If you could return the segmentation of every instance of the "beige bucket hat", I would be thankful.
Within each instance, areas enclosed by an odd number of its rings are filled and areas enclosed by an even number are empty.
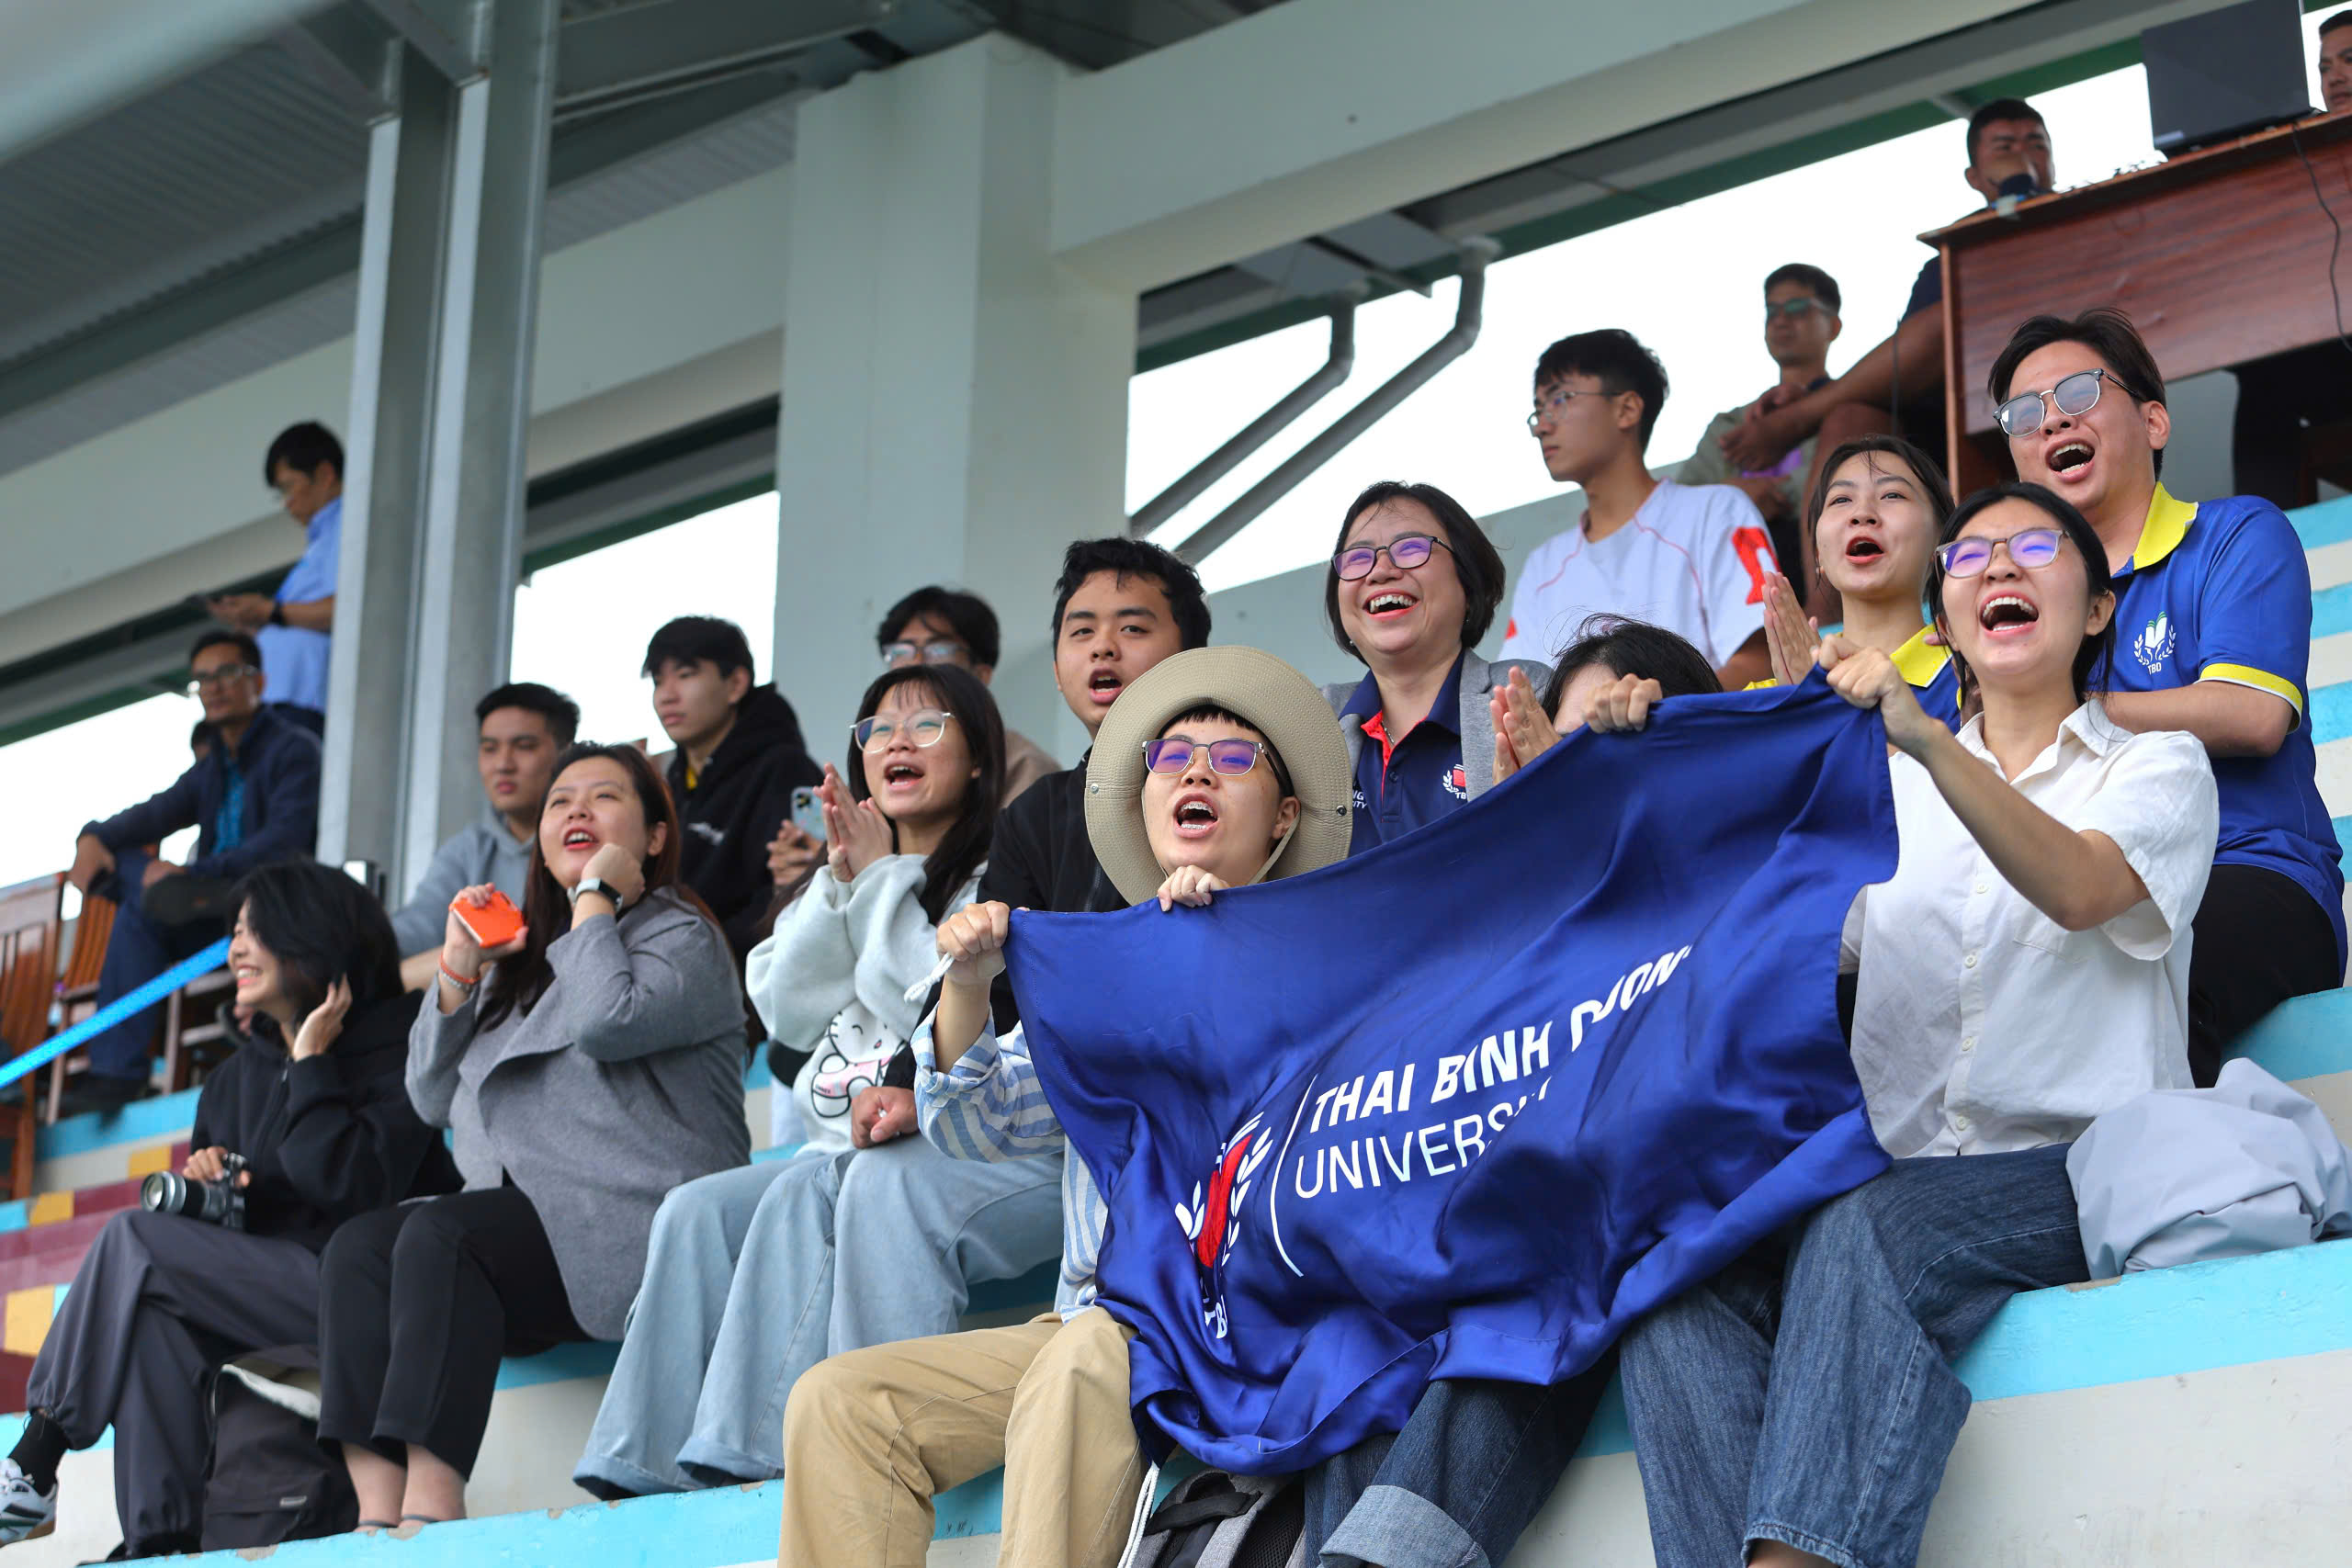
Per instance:
[[[1142,748],[1173,719],[1193,708],[1210,705],[1227,709],[1257,728],[1280,759],[1301,805],[1300,818],[1264,874],[1267,880],[1308,872],[1345,858],[1351,840],[1353,781],[1340,725],[1319,690],[1294,667],[1267,652],[1244,647],[1220,646],[1186,650],[1159,662],[1120,694],[1096,737],[1086,778],[1086,824],[1095,854],[1115,887],[1133,905],[1152,896],[1166,878],[1149,847],[1138,803],[1146,771]]]

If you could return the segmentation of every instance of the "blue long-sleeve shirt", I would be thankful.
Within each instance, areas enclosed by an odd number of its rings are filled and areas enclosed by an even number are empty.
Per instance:
[[[265,706],[254,715],[232,758],[225,747],[217,746],[165,790],[108,818],[87,824],[82,831],[95,835],[110,851],[155,842],[191,825],[200,828],[196,852],[186,869],[197,874],[232,879],[263,863],[311,856],[314,848],[321,775],[321,747],[316,736]],[[230,791],[232,761],[243,779],[241,836],[232,848],[218,848],[220,809]]]

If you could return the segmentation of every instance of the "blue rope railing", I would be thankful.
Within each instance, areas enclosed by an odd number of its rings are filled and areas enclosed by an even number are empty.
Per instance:
[[[195,979],[226,964],[230,944],[229,939],[223,938],[146,982],[38,1046],[0,1066],[0,1088],[6,1088],[69,1052],[104,1030],[147,1009]]]

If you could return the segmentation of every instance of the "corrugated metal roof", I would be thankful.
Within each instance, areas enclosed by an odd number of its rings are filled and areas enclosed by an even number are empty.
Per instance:
[[[85,131],[51,140],[0,165],[0,206],[14,243],[0,248],[0,363],[20,358],[164,293],[289,241],[358,209],[365,169],[367,131],[276,46],[243,50],[122,108]]]

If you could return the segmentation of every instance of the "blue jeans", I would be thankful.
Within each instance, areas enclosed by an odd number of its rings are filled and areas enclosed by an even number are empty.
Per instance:
[[[1309,1472],[1306,1479],[1306,1539],[1319,1547],[1322,1568],[1498,1568],[1551,1493],[1582,1439],[1616,1363],[1612,1353],[1582,1374],[1550,1387],[1481,1379],[1442,1380],[1429,1384],[1401,1433],[1368,1438]]]
[[[178,928],[159,927],[145,919],[140,905],[148,855],[127,849],[117,854],[117,879],[120,886],[119,905],[103,959],[96,1001],[102,1008],[205,947],[220,934],[218,926],[209,923]],[[149,1075],[158,1016],[164,1004],[160,1002],[94,1035],[87,1043],[92,1075],[143,1081]]]
[[[1949,1367],[2015,1292],[2082,1281],[2087,1277],[2063,1144],[2019,1153],[1908,1159],[1817,1211],[1787,1240],[1767,1245],[1634,1325],[1620,1342],[1624,1388],[1659,1568],[1734,1568],[1753,1540],[1781,1540],[1847,1568],[1902,1568],[1914,1562],[1947,1459],[1970,1407],[1970,1392]]]
[[[573,1480],[604,1499],[781,1476],[784,1404],[798,1376],[827,1355],[956,1330],[970,1282],[1015,1277],[1060,1255],[1059,1156],[994,1164],[954,1159],[914,1134],[867,1150],[767,1162],[715,1174],[673,1190],[656,1213],[643,1280],[609,1385]]]

